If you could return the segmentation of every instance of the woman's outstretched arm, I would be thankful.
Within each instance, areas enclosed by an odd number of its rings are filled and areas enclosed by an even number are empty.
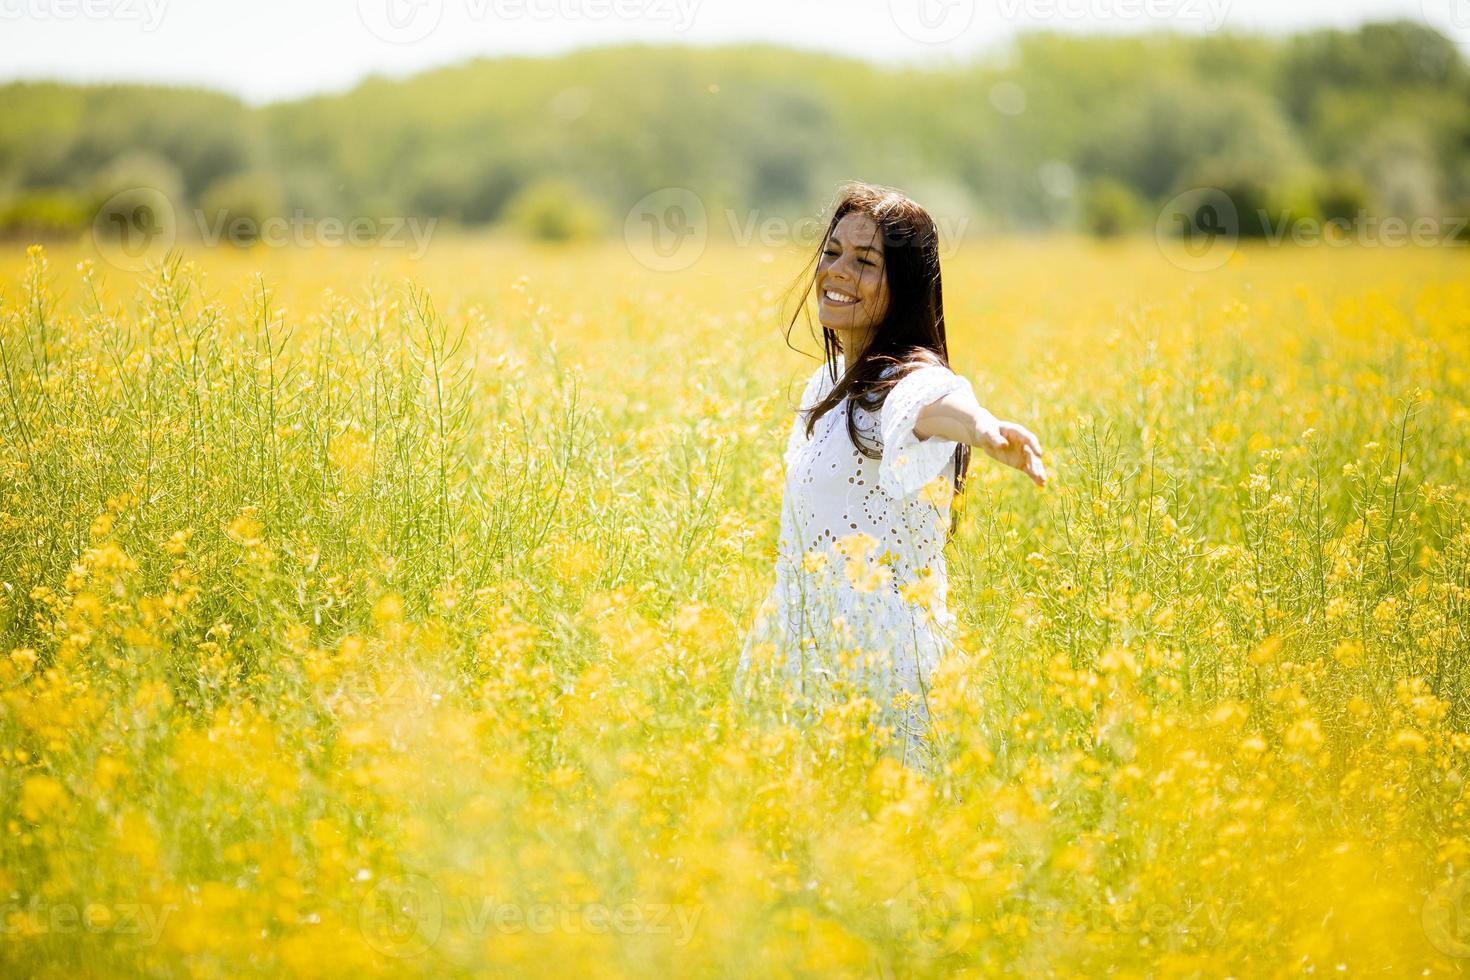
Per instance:
[[[977,403],[968,387],[955,391],[923,407],[920,411],[914,425],[915,436],[921,440],[936,437],[965,443],[983,450],[993,458],[1028,475],[1038,487],[1044,487],[1048,478],[1042,460],[1042,448],[1036,436],[1018,423],[1000,420]]]

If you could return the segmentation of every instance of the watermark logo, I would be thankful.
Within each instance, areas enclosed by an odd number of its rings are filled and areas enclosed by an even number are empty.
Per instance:
[[[378,952],[398,959],[421,956],[435,946],[450,920],[456,929],[475,936],[526,934],[641,934],[670,937],[675,946],[685,947],[692,939],[704,906],[630,901],[613,904],[564,900],[530,901],[502,901],[494,897],[461,897],[449,901],[429,877],[411,872],[382,880],[364,898],[359,911],[359,925],[366,941]]]
[[[814,247],[822,242],[827,230],[827,222],[820,217],[808,215],[793,219],[777,215],[764,215],[756,209],[741,213],[728,208],[723,214],[730,240],[739,247],[759,246],[767,249],[793,245]],[[969,217],[933,214],[939,256],[942,260],[953,253],[964,239],[970,224]],[[911,243],[900,237],[883,235],[884,249],[903,247]]]
[[[391,44],[411,44],[423,40],[436,30],[442,19],[444,8],[443,0],[358,0],[357,4],[359,20],[368,31],[381,40]]]
[[[1330,247],[1358,246],[1367,248],[1432,247],[1463,248],[1470,247],[1466,232],[1470,225],[1470,219],[1463,217],[1441,217],[1423,216],[1411,220],[1397,216],[1378,217],[1361,208],[1353,217],[1337,217],[1324,221],[1313,217],[1291,218],[1285,215],[1274,218],[1264,211],[1258,211],[1256,217],[1264,241],[1273,246],[1286,242],[1303,247],[1326,245]]]
[[[1421,923],[1426,936],[1434,947],[1446,956],[1461,958],[1470,957],[1470,874],[1462,874],[1457,878],[1441,885],[1427,897],[1421,909]]]
[[[683,32],[692,26],[700,0],[465,0],[466,11],[470,19],[479,22],[492,15],[499,22],[525,19],[568,22],[582,20],[597,22],[609,20],[660,22],[670,23],[676,32]]]
[[[634,204],[625,218],[623,234],[625,244],[635,259],[649,269],[662,272],[680,271],[691,267],[705,252],[709,231],[707,210],[699,196],[686,188],[673,187],[660,189],[646,195]]]
[[[17,21],[25,19],[41,21],[49,20],[67,22],[79,20],[133,22],[139,24],[142,31],[153,32],[161,25],[167,11],[168,0],[0,0],[0,21]]]
[[[528,20],[569,22],[576,21],[604,22],[610,19],[670,23],[676,32],[684,32],[693,24],[700,0],[464,0],[454,11],[475,25],[490,19],[497,23]],[[421,41],[440,28],[445,12],[444,0],[358,0],[358,19],[371,34],[388,43],[404,45]]]
[[[384,879],[374,886],[364,898],[359,911],[359,926],[364,937],[371,947],[385,955],[397,958],[408,958],[421,955],[434,945],[443,929],[444,909],[442,896],[432,880],[421,874],[410,873]]]
[[[1157,901],[1135,909],[1124,918],[1102,908],[1071,909],[1058,903],[1038,899],[1008,904],[1006,917],[1021,920],[1028,935],[1064,937],[1070,941],[1080,941],[1091,934],[1182,939],[1186,938],[1212,949],[1226,943],[1238,903],[1223,905],[1173,905]],[[887,902],[889,925],[895,937],[924,958],[935,959],[960,951],[970,939],[977,921],[972,889],[964,878],[937,872],[911,880]]]
[[[1229,194],[1219,188],[1191,188],[1168,202],[1160,211],[1155,228],[1155,238],[1162,255],[1177,268],[1202,273],[1223,267],[1235,255],[1243,237],[1268,247],[1393,248],[1470,248],[1470,216],[1423,216],[1412,219],[1394,215],[1378,216],[1361,207],[1354,214],[1323,219],[1309,215],[1297,215],[1284,208],[1240,211]]]
[[[94,215],[91,232],[94,247],[104,260],[122,271],[139,272],[164,255],[175,242],[177,230],[177,217],[172,203],[164,193],[153,187],[136,187],[120,191],[106,200]]]
[[[439,219],[410,216],[334,218],[309,218],[299,207],[289,216],[256,217],[219,210],[212,213],[196,208],[187,214],[193,219],[193,230],[180,228],[178,212],[166,194],[152,187],[134,187],[115,193],[95,212],[90,231],[94,247],[105,262],[122,271],[136,273],[162,258],[179,240],[181,229],[202,246],[212,248],[222,245],[309,248],[354,246],[409,250],[409,258],[417,260],[426,253]]]
[[[158,944],[170,915],[178,909],[178,905],[137,902],[104,903],[100,902],[46,902],[38,895],[32,895],[25,901],[0,901],[0,937],[20,934],[74,935],[82,933],[122,937],[139,946],[150,947]]]
[[[274,248],[293,247],[299,248],[352,246],[411,249],[409,257],[417,260],[425,254],[437,224],[438,218],[420,219],[413,216],[368,217],[359,216],[346,220],[334,217],[308,218],[303,210],[297,208],[290,217],[274,216],[260,219],[219,210],[211,214],[196,208],[193,214],[200,242],[212,248],[223,242],[242,247],[259,244]]]
[[[712,215],[699,196],[687,188],[662,188],[644,196],[630,209],[624,223],[624,241],[631,255],[642,265],[654,271],[675,272],[690,268],[704,255],[712,231],[727,237],[720,238],[741,248],[758,247],[771,250],[788,246],[815,247],[825,239],[828,222],[823,216],[810,214],[793,217],[755,209],[739,210],[729,207]],[[965,240],[971,220],[964,214],[933,214],[939,257],[946,258]],[[908,239],[884,239],[885,248],[904,247],[913,243]]]
[[[1076,22],[1127,21],[1188,22],[1201,24],[1207,32],[1216,32],[1225,24],[1232,0],[997,0],[1000,15],[1007,19],[1025,19],[1033,21],[1071,21]]]
[[[1426,21],[1460,47],[1470,51],[1470,0],[1421,0],[1421,9]]]
[[[975,0],[889,0],[890,17],[900,32],[916,42],[934,45],[952,42],[965,33],[973,23],[976,11]]]
[[[973,895],[963,880],[940,872],[911,880],[889,902],[889,925],[897,936],[907,941],[914,950],[927,958],[935,958],[950,954],[961,948],[971,935],[975,921]]]
[[[1230,196],[1220,189],[1207,187],[1188,190],[1167,202],[1159,214],[1155,228],[1155,240],[1161,252],[1170,263],[1186,271],[1199,272],[1212,271],[1225,265],[1235,253],[1238,246],[1240,225],[1238,211]]]

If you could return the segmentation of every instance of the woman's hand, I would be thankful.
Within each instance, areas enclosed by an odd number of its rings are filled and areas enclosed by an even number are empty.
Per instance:
[[[977,438],[971,444],[979,447],[994,459],[1021,471],[1031,478],[1038,487],[1044,487],[1048,478],[1042,459],[1042,449],[1038,439],[1031,431],[1017,423],[1000,420],[991,415],[988,419],[982,418],[977,424]]]

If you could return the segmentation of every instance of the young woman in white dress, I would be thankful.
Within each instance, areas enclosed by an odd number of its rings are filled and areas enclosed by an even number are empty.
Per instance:
[[[954,637],[943,546],[954,529],[950,503],[963,487],[971,446],[1028,475],[1039,488],[1047,482],[1040,443],[1024,425],[1000,420],[977,404],[970,382],[948,366],[937,229],[926,210],[894,189],[855,183],[843,189],[801,297],[798,314],[815,288],[825,357],[808,381],[788,439],[779,547],[774,583],[746,635],[734,684],[741,703],[774,707],[782,720],[808,724],[825,706],[865,693],[879,708],[878,724],[893,728],[893,745],[904,762],[932,772],[928,679]]]

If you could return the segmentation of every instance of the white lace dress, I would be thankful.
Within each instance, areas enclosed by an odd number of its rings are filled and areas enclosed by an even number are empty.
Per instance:
[[[943,547],[949,524],[956,442],[936,437],[920,441],[912,431],[920,409],[956,390],[971,390],[969,380],[943,366],[926,366],[908,373],[890,390],[877,416],[859,406],[855,421],[867,445],[881,444],[881,460],[859,454],[846,429],[847,399],[819,419],[808,441],[802,412],[796,413],[785,453],[785,480],[775,581],[744,640],[735,679],[736,697],[749,704],[761,691],[791,698],[781,709],[783,720],[809,722],[824,705],[866,693],[880,708],[879,724],[894,727],[894,745],[904,761],[928,770],[931,759],[927,697],[932,672],[953,640],[955,619],[948,607],[948,584]],[[818,402],[835,384],[824,362],[813,372],[801,400],[803,411]],[[847,367],[839,354],[838,375]]]

